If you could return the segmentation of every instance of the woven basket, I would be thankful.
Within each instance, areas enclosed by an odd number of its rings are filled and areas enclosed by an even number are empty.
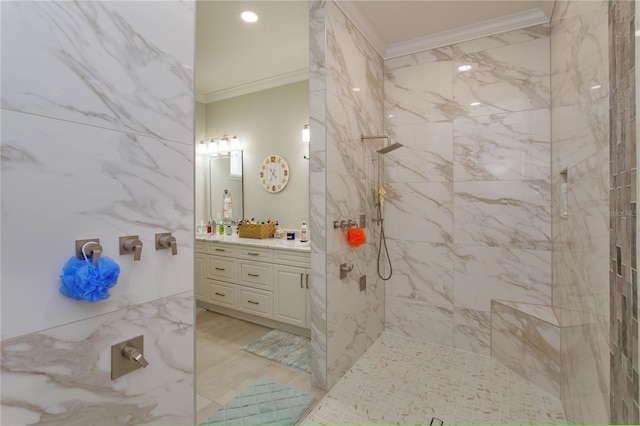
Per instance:
[[[267,224],[243,224],[239,225],[239,237],[247,238],[262,239],[269,238],[273,238],[275,231],[275,224],[271,223]]]

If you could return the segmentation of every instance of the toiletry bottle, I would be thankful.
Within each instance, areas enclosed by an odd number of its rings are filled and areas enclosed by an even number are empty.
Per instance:
[[[207,234],[212,234],[212,229],[213,229],[212,227],[211,220],[210,220],[207,225],[207,226],[206,230]]]
[[[308,229],[305,222],[303,222],[300,231],[300,240],[301,242],[305,242],[308,241]]]
[[[229,225],[227,225],[226,230],[226,235],[230,236],[232,233],[232,227],[229,223]]]
[[[276,219],[275,226],[274,239],[281,239],[282,237],[282,230],[280,226],[278,221]]]
[[[225,233],[225,227],[223,223],[221,222],[219,225],[219,233],[220,235],[224,235]]]
[[[198,234],[202,234],[206,233],[206,228],[203,220],[200,220],[200,223],[197,228],[197,232]]]

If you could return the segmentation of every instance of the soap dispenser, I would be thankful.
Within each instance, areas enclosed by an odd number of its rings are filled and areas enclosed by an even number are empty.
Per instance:
[[[308,241],[308,230],[307,226],[305,222],[303,222],[300,231],[300,240],[301,242],[305,242]]]

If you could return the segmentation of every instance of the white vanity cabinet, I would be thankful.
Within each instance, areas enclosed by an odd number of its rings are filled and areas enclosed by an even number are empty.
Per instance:
[[[306,329],[310,328],[309,310],[310,278],[310,255],[308,251],[293,250],[209,241],[196,241],[196,299],[214,307],[220,307],[219,312],[250,320],[256,317],[265,318],[274,322],[264,324],[278,328],[278,322]],[[241,314],[249,314],[248,318]]]

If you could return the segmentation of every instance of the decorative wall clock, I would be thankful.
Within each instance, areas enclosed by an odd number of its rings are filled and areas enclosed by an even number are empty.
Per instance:
[[[259,171],[259,178],[262,185],[265,190],[271,193],[276,193],[282,191],[287,184],[290,176],[290,173],[288,164],[284,158],[278,155],[269,155],[262,161]]]

